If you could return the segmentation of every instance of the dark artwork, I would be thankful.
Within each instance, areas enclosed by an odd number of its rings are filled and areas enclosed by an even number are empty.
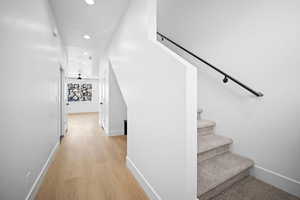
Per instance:
[[[92,84],[84,84],[70,83],[67,85],[68,91],[68,100],[69,102],[86,101],[92,101]]]

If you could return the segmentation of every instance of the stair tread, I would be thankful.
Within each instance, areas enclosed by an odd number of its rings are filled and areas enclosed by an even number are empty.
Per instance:
[[[216,124],[214,121],[201,119],[202,120],[198,120],[197,125],[197,127],[201,129],[202,128],[214,127]]]
[[[197,183],[198,191],[198,197],[205,193],[215,188],[219,185],[229,180],[237,175],[253,166],[254,162],[251,160],[238,155],[234,154],[228,152],[228,153],[223,154],[201,162],[198,165],[198,180],[197,178],[198,184]]]
[[[233,140],[229,138],[222,136],[212,134],[214,135],[197,136],[200,137],[199,142],[198,149],[198,153],[203,153],[217,148],[220,147],[227,145],[229,145],[233,143]]]

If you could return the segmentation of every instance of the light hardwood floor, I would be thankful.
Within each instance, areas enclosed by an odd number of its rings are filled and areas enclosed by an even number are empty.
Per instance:
[[[92,113],[87,114],[69,115],[69,130],[68,135],[64,138],[56,155],[54,161],[50,167],[37,195],[36,200],[146,200],[148,199],[143,191],[126,166],[125,160],[126,156],[126,136],[107,137],[98,124],[98,114]]]

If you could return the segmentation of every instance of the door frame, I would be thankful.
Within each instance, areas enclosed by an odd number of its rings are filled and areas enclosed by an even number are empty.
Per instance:
[[[66,125],[67,125],[65,122],[66,118],[66,114],[65,105],[66,104],[65,99],[65,71],[61,64],[60,63],[59,72],[59,126],[60,142],[65,135],[67,129]]]

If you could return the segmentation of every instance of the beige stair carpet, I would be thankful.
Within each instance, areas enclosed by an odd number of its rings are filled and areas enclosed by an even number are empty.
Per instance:
[[[235,184],[224,192],[213,198],[210,200],[300,200],[300,198],[298,198],[294,196],[261,181],[256,179],[250,176],[246,178]]]
[[[213,134],[209,134],[211,135],[202,136],[198,136],[198,162],[200,162],[211,158],[215,156],[220,155],[229,151],[230,147],[230,146],[233,142],[232,139],[217,135]]]
[[[229,187],[235,182],[243,178],[248,175],[248,170],[252,167],[254,163],[250,160],[240,156],[230,153],[226,153],[219,156],[215,156],[215,157],[208,160],[202,161],[198,165],[198,195],[196,195],[202,199],[209,199],[214,196],[215,196],[225,189]]]
[[[207,135],[214,134],[214,129],[216,125],[217,124],[213,121],[207,120],[198,120],[197,123],[197,130],[198,134],[203,135],[201,136]]]
[[[222,136],[216,135],[206,135],[208,136],[203,136],[199,137],[198,146],[198,153],[201,153],[209,151],[213,149],[227,145],[229,145],[233,143],[233,140]]]

